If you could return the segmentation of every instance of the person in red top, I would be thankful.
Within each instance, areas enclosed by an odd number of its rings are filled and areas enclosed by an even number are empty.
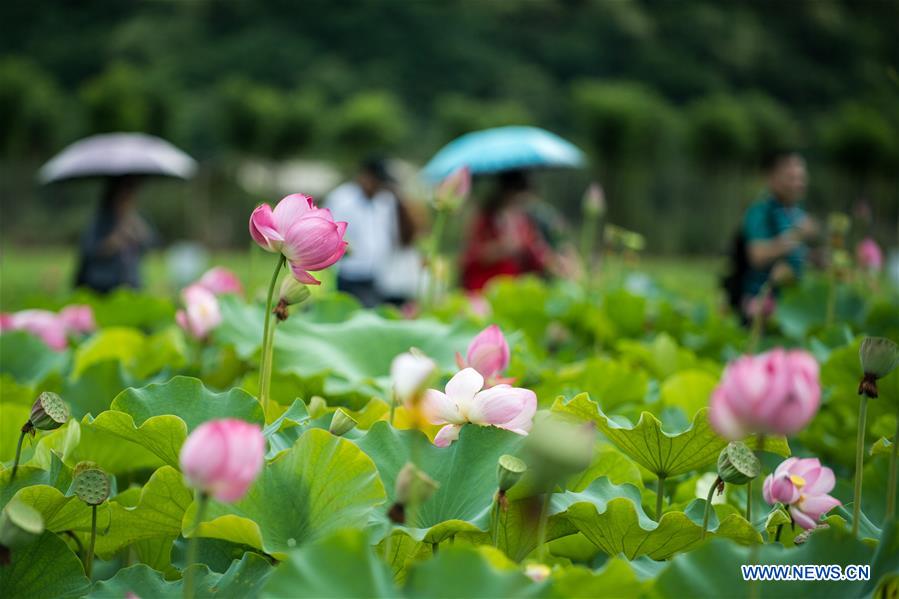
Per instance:
[[[526,204],[532,196],[532,190],[525,173],[521,171],[509,171],[500,174],[498,187],[474,217],[462,258],[462,286],[469,291],[480,291],[492,278],[503,275],[515,276],[530,273],[544,274],[549,271],[554,254],[526,209]]]

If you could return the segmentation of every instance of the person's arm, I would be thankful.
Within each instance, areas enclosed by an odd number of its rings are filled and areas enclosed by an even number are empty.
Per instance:
[[[790,254],[800,244],[799,237],[795,232],[791,230],[771,239],[749,241],[747,247],[747,256],[749,263],[753,268],[760,269],[766,268],[772,264]]]

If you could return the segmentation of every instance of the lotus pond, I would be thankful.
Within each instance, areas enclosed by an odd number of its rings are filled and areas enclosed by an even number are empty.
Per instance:
[[[177,318],[178,300],[122,290],[106,297],[80,296],[64,303],[88,305],[95,325],[67,329],[63,345],[52,348],[37,330],[5,330],[0,338],[0,482],[3,597],[489,597],[895,597],[899,590],[899,533],[894,516],[899,371],[877,377],[878,397],[866,401],[861,455],[857,456],[861,378],[860,347],[865,336],[899,339],[899,294],[864,278],[837,283],[813,278],[782,296],[772,320],[754,334],[690,291],[664,286],[634,267],[592,285],[524,279],[496,281],[479,302],[451,293],[413,317],[390,308],[367,310],[325,285],[280,322],[273,318],[273,353],[263,352],[264,295],[229,293],[213,296],[220,317],[209,331],[192,328],[190,311]],[[778,434],[746,434],[736,450],[709,412],[743,354],[779,355],[779,347],[810,357],[809,379],[790,383],[789,396],[815,399]],[[185,443],[221,420],[248,423],[261,435],[262,467],[233,498],[221,488],[198,490],[204,462],[192,465]],[[740,565],[870,565],[868,580],[743,582]],[[209,461],[251,450],[244,442],[210,450]],[[266,401],[260,401],[260,368],[271,368]],[[861,463],[861,504],[854,503],[857,458]],[[53,410],[60,397],[66,414]]]

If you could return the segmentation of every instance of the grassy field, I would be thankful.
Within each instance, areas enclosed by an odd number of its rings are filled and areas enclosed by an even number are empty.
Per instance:
[[[0,310],[12,311],[64,300],[71,291],[76,261],[75,250],[65,248],[44,248],[40,249],[5,246],[0,251]],[[700,300],[715,297],[720,260],[713,258],[646,257],[639,264],[626,266],[613,256],[605,260],[604,276],[612,280],[622,277],[626,269],[643,271],[659,282],[663,287],[673,290],[690,299]],[[271,256],[260,250],[214,252],[209,255],[208,266],[221,265],[231,269],[241,278],[247,288],[253,290],[265,288],[270,278],[274,262]],[[178,291],[169,273],[164,252],[153,252],[147,258],[144,265],[144,279],[147,290],[158,295],[173,295]],[[327,272],[320,277],[327,286],[333,273]]]

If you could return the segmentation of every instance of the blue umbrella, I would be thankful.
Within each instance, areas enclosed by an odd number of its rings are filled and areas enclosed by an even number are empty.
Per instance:
[[[586,161],[583,152],[569,142],[554,134],[540,128],[525,126],[506,126],[469,133],[454,140],[442,148],[423,169],[423,176],[431,182],[439,182],[460,167],[468,166],[473,174],[486,174],[518,169],[541,167],[581,167]]]

